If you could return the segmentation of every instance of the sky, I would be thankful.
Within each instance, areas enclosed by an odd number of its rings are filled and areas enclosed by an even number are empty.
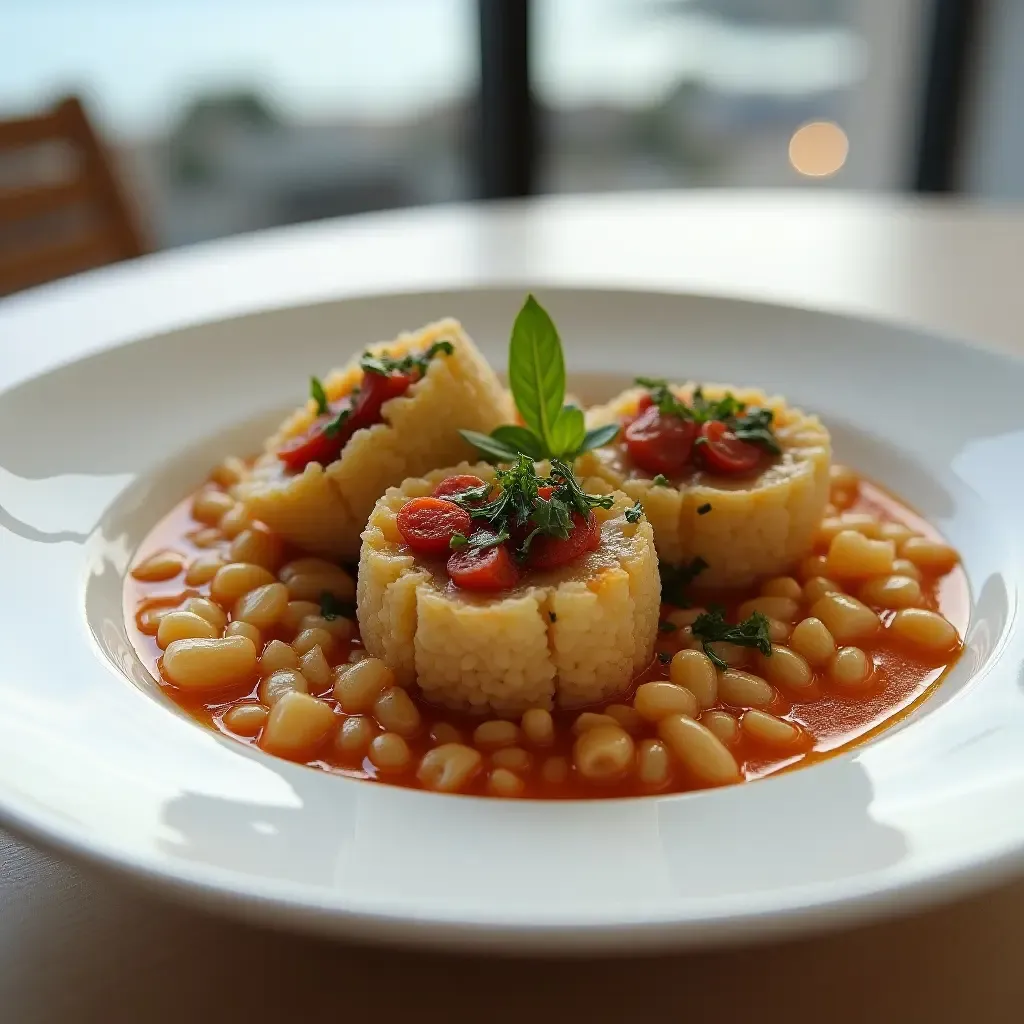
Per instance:
[[[0,0],[0,113],[33,109],[70,90],[84,93],[105,130],[124,136],[163,133],[190,96],[215,89],[256,85],[288,116],[303,119],[350,116],[399,117],[470,92],[477,78],[476,0]],[[750,32],[693,15],[664,20],[652,15],[644,0],[537,0],[535,83],[544,98],[567,104],[598,101],[641,103],[657,98],[686,71],[725,89],[797,93],[845,84],[860,75],[860,55],[851,34],[841,29],[802,32]]]

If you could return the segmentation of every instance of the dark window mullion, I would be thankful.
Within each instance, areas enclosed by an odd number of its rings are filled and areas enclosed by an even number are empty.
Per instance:
[[[479,0],[480,86],[476,135],[477,151],[478,190],[481,198],[496,199],[531,195],[534,189],[536,157],[536,112],[530,88],[530,0]]]
[[[916,192],[937,193],[958,191],[962,157],[962,144],[973,79],[975,48],[979,39],[983,0],[933,0],[931,28],[927,51],[913,187]]]

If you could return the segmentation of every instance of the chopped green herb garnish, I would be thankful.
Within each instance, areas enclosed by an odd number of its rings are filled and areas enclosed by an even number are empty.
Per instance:
[[[781,450],[773,430],[774,415],[771,410],[756,407],[751,409],[729,392],[719,399],[713,400],[706,398],[701,387],[695,387],[689,405],[677,397],[666,379],[640,377],[635,379],[637,384],[647,389],[653,403],[663,415],[671,415],[700,424],[715,420],[722,421],[738,439],[761,447],[773,454],[779,454]],[[697,439],[696,444],[703,444],[703,437]]]
[[[372,373],[384,376],[389,376],[396,373],[405,374],[416,372],[420,376],[425,373],[429,363],[439,354],[451,355],[455,349],[450,341],[439,341],[434,343],[424,352],[417,354],[411,354],[401,358],[394,358],[387,356],[376,356],[366,352],[360,360],[360,366],[364,373]]]
[[[352,414],[352,406],[350,402],[344,406],[339,412],[335,420],[328,424],[324,430],[324,434],[331,439],[338,434]],[[354,401],[359,389],[355,389],[350,395],[350,399]]]
[[[632,507],[626,509],[624,514],[627,521],[631,523],[637,523],[642,518],[644,513],[641,502],[637,500]]]
[[[504,424],[487,435],[467,430],[459,431],[466,440],[494,462],[515,462],[520,453],[534,459],[554,459],[571,460],[583,452],[608,444],[618,434],[618,424],[608,424],[587,430],[582,410],[572,405],[565,405],[565,370],[562,346],[556,327],[548,314],[532,295],[528,295],[513,325],[509,348],[508,376],[513,398],[525,426]]]
[[[696,511],[698,515],[703,516],[712,511],[712,507],[711,503],[705,503],[698,507]]]
[[[660,632],[665,633],[669,633],[677,631],[679,627],[669,621],[661,620],[658,627]]]
[[[310,390],[311,396],[317,405],[317,415],[325,415],[329,410],[329,402],[324,388],[321,382],[316,376],[310,377]]]
[[[463,490],[450,493],[445,495],[444,499],[468,508],[488,499],[494,487],[488,483],[483,483],[475,487],[469,487]]]
[[[780,454],[781,450],[773,430],[773,420],[774,416],[771,410],[759,408],[754,408],[740,416],[732,418],[730,425],[733,432],[738,439],[749,443],[758,445],[773,454]]]
[[[332,621],[341,617],[350,618],[354,617],[355,611],[354,607],[337,599],[334,594],[329,591],[322,591],[319,600],[321,615],[325,620]]]
[[[667,477],[663,474],[659,473],[654,477],[652,482],[654,486],[666,487],[671,486]]]
[[[465,547],[480,550],[499,545],[509,538],[508,530],[501,530],[496,533],[486,530],[477,530],[468,538],[458,532],[453,535],[448,544],[452,550]]]
[[[687,590],[701,573],[708,568],[708,563],[698,555],[688,563],[675,567],[663,564],[660,567],[662,587],[662,601],[683,608],[690,607],[690,602]]]
[[[595,508],[610,509],[615,499],[610,495],[593,495],[585,493],[567,465],[559,460],[553,460],[549,477],[538,477],[533,461],[521,453],[510,468],[496,471],[497,497],[482,504],[467,501],[464,495],[456,495],[450,498],[466,507],[474,520],[485,520],[502,540],[507,539],[514,530],[521,535],[527,527],[532,527],[515,551],[517,559],[524,559],[534,538],[545,534],[567,540],[573,527],[572,514],[576,513],[585,518]],[[549,486],[555,488],[547,499],[540,497],[539,488]],[[481,542],[480,546],[490,546]]]
[[[758,611],[739,623],[733,624],[726,622],[722,609],[716,608],[702,614],[694,621],[692,629],[694,635],[702,639],[704,652],[718,668],[727,670],[728,666],[714,651],[710,644],[724,642],[755,649],[765,656],[771,656],[772,651],[768,618]]]

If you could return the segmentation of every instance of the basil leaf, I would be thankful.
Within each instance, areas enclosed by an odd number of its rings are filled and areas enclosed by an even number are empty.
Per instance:
[[[616,424],[609,424],[586,431],[582,442],[577,449],[578,454],[604,446],[614,440],[620,427]]]
[[[512,450],[536,460],[546,458],[546,453],[542,442],[533,432],[526,428],[515,425],[503,425],[494,429],[490,435],[492,439]]]
[[[514,323],[510,340],[508,374],[511,390],[517,407],[525,423],[542,441],[549,451],[555,450],[552,442],[555,422],[562,408],[565,391],[565,369],[562,348],[557,330],[549,315],[531,294],[527,298]]]
[[[485,434],[469,430],[459,430],[463,438],[480,451],[491,461],[506,462],[515,462],[518,456],[518,452]]]
[[[329,410],[329,402],[324,388],[320,380],[315,376],[310,378],[310,390],[311,396],[317,404],[317,411],[318,415],[325,415]]]
[[[565,406],[559,412],[554,422],[551,438],[550,453],[553,457],[573,456],[578,450],[586,435],[584,416],[583,411],[574,406]]]

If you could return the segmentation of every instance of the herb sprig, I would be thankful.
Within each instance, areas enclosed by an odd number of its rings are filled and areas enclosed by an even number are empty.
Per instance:
[[[533,462],[527,455],[517,454],[510,468],[497,470],[495,483],[498,494],[490,500],[481,502],[486,495],[480,493],[483,487],[449,495],[448,499],[464,507],[474,521],[486,522],[486,528],[474,532],[470,537],[457,533],[452,539],[451,546],[456,549],[467,546],[483,548],[503,542],[514,535],[522,537],[514,553],[518,560],[525,559],[534,540],[543,534],[567,540],[573,528],[573,512],[585,517],[595,508],[610,509],[614,503],[613,495],[595,495],[584,492],[568,465],[557,459],[552,460],[550,476],[539,477]],[[550,497],[541,498],[540,487],[553,487]]]
[[[711,645],[717,642],[727,642],[739,646],[755,649],[769,658],[772,652],[768,619],[763,613],[755,612],[740,623],[730,624],[725,619],[723,611],[719,608],[714,608],[702,614],[694,621],[692,628],[693,634],[702,639],[704,652],[718,668],[724,670],[728,668],[727,663],[716,653]]]
[[[355,387],[343,400],[335,418],[324,430],[325,436],[332,438],[337,435],[351,415],[355,401],[359,393],[359,388]],[[323,416],[328,414],[332,411],[325,389],[320,379],[314,376],[310,378],[310,394],[317,407],[317,416]]]
[[[418,354],[411,354],[401,358],[393,358],[385,355],[376,356],[368,352],[364,354],[360,360],[360,366],[364,373],[372,373],[383,376],[389,376],[396,373],[407,374],[416,373],[421,376],[425,373],[429,363],[439,354],[452,355],[454,348],[451,342],[442,340],[434,343],[426,350]]]
[[[520,453],[534,460],[551,459],[571,460],[583,452],[608,444],[618,433],[618,424],[610,424],[587,431],[582,410],[573,405],[565,405],[565,369],[563,349],[558,332],[548,313],[530,293],[513,324],[509,347],[508,378],[514,401],[525,426],[509,424],[500,426],[489,435],[467,430],[461,431],[462,436],[493,462],[515,462]]]
[[[324,415],[329,412],[330,407],[326,392],[321,381],[316,376],[310,377],[310,393],[317,406],[317,415]]]
[[[663,415],[671,415],[700,424],[715,420],[723,421],[738,439],[761,447],[773,454],[779,454],[781,450],[773,429],[774,414],[771,410],[758,407],[748,407],[729,392],[718,399],[708,399],[699,386],[694,391],[689,405],[674,395],[666,379],[641,377],[636,379],[637,384],[647,389],[653,403]],[[697,444],[703,440],[698,437]]]

